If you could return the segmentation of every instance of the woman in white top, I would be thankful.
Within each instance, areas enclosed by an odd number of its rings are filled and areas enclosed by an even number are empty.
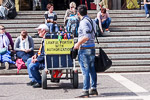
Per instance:
[[[22,58],[23,61],[26,62],[28,58],[32,57],[34,54],[34,50],[33,52],[34,48],[34,43],[32,37],[27,34],[27,31],[23,30],[21,31],[21,35],[17,37],[17,38],[14,45],[14,49],[16,52],[16,54],[18,58]]]

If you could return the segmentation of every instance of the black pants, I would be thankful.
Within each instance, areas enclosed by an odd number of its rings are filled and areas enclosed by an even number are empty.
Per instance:
[[[87,2],[88,10],[90,10],[91,9],[90,4],[90,0],[86,0]],[[82,0],[82,4],[85,4],[85,0]]]

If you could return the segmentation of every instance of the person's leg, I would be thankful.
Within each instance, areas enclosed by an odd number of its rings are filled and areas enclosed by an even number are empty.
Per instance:
[[[18,51],[17,50],[16,55],[18,58],[22,58],[25,54],[25,52],[23,51]]]
[[[34,55],[34,52],[32,50],[31,52],[25,53],[23,57],[22,55],[22,60],[25,62]]]
[[[2,15],[2,17],[6,18],[5,17],[7,16],[8,12],[6,8],[2,6],[0,6],[0,11]]]
[[[149,6],[148,8],[149,4],[146,4],[144,5],[145,11],[146,16],[148,13],[149,15]]]
[[[85,0],[82,0],[82,4],[85,4]]]
[[[90,55],[87,54],[89,50],[90,49],[82,49],[78,51],[80,52],[79,53],[78,57],[80,66],[83,76],[83,91],[88,91],[90,87],[90,82],[89,69],[89,61]]]
[[[106,23],[105,27],[106,29],[110,27],[109,26],[111,22],[111,18],[110,17],[106,19]]]
[[[55,29],[55,32],[58,32],[59,30],[58,25],[56,24],[54,25]]]
[[[48,25],[49,31],[50,33],[50,27],[51,27],[50,23],[46,23],[47,27]]]
[[[102,28],[105,28],[106,30],[106,20],[102,22]]]
[[[30,69],[32,76],[37,83],[41,84],[41,75],[39,71],[39,65],[41,65],[37,62],[35,63],[31,63],[30,66],[31,66]]]
[[[33,67],[29,64],[33,63],[31,62],[32,60],[32,58],[29,58],[27,61],[27,69],[29,77],[32,82],[36,82],[31,73],[30,67]]]
[[[46,24],[49,28],[51,34],[53,31],[53,23],[48,23]]]
[[[91,9],[90,3],[90,0],[87,0],[88,11],[89,10]]]
[[[95,18],[94,20],[99,27],[99,22],[98,18]]]
[[[94,65],[95,57],[95,49],[92,49],[91,51],[91,55],[89,60],[90,62],[90,69],[91,83],[91,89],[96,89],[97,87],[97,76]]]

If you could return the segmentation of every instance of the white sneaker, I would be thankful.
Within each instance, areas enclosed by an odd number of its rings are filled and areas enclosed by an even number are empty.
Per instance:
[[[146,14],[146,18],[149,18],[149,14]]]
[[[7,62],[5,62],[5,69],[8,70],[9,68],[9,63]]]
[[[108,31],[103,31],[109,33],[110,33],[109,29]]]

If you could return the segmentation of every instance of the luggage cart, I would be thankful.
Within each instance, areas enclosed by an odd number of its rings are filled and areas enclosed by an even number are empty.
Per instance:
[[[70,51],[74,44],[74,38],[73,34],[69,33],[65,33],[67,34],[71,34],[70,37],[71,35],[70,39],[68,38],[66,39],[64,34],[56,33],[58,34],[47,34],[46,39],[44,39],[45,47],[45,69],[49,71],[50,75],[50,78],[47,78],[47,74],[44,69],[43,71],[42,69],[42,88],[45,89],[47,88],[47,80],[51,80],[51,82],[59,82],[60,79],[70,79],[73,86],[73,88],[78,88],[78,71],[75,67],[75,59],[72,59],[70,55]],[[66,70],[66,72],[62,77],[56,78],[53,77],[54,73],[52,72],[55,70]],[[61,36],[63,37],[61,39],[57,39]]]

